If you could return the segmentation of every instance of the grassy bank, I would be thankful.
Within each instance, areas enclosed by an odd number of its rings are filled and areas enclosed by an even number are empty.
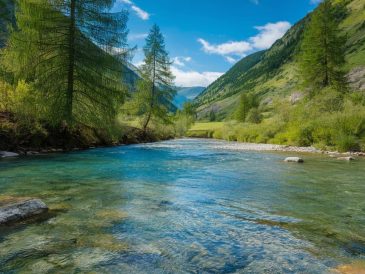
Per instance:
[[[30,151],[37,152],[68,151],[78,149],[86,149],[91,147],[119,145],[124,144],[131,144],[157,141],[166,139],[173,138],[173,135],[167,133],[154,128],[145,133],[139,128],[123,124],[116,124],[113,131],[93,128],[80,125],[74,128],[64,127],[54,127],[48,124],[35,120],[30,120],[24,121],[12,113],[6,112],[0,112],[0,151],[11,151],[26,154]]]

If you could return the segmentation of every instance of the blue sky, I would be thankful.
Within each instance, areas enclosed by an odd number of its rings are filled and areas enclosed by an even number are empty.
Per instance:
[[[249,54],[269,47],[278,39],[294,24],[312,10],[318,4],[319,0],[117,0],[114,10],[126,9],[130,10],[129,30],[129,45],[139,47],[132,62],[137,65],[143,60],[142,48],[144,44],[144,40],[149,30],[154,23],[158,24],[165,37],[167,49],[174,63],[172,70],[176,77],[176,84],[180,86],[207,86],[231,67],[237,61]]]

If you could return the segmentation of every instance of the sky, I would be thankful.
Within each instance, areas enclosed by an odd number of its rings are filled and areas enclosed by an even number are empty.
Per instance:
[[[238,61],[248,55],[257,51],[269,48],[277,39],[281,38],[290,27],[315,8],[321,0],[117,0],[113,10],[127,9],[130,13],[128,27],[130,31],[128,40],[131,47],[137,46],[132,63],[138,66],[143,60],[143,48],[145,40],[152,25],[156,23],[160,28],[165,38],[166,46],[171,59],[174,63],[171,68],[176,78],[175,82],[177,86],[189,87],[194,86],[207,86],[227,71]]]

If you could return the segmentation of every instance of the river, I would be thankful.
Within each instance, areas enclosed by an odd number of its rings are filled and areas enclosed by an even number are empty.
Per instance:
[[[365,160],[358,160],[350,163],[315,154],[300,155],[305,158],[305,164],[290,164],[282,162],[285,157],[295,155],[290,153],[240,151],[227,149],[224,141],[183,139],[158,143],[95,149],[88,151],[0,160],[0,196],[28,196],[41,198],[51,209],[52,214],[47,219],[11,228],[0,228],[0,273],[82,273],[86,272],[107,273],[328,273],[337,266],[365,260]]]

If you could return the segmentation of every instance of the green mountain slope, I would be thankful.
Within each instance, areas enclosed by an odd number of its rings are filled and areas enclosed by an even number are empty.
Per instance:
[[[210,112],[214,111],[219,120],[228,118],[237,105],[238,99],[241,93],[246,92],[251,92],[257,95],[262,103],[270,102],[276,98],[284,98],[300,92],[299,81],[299,75],[296,62],[296,57],[300,44],[304,29],[310,18],[310,14],[296,24],[280,39],[269,49],[265,51],[255,53],[241,60],[225,74],[212,84],[199,96],[194,101],[198,110],[199,118],[204,119],[208,117]],[[348,38],[346,57],[348,62],[346,68],[349,73],[349,78],[355,88],[365,88],[365,83],[362,82],[365,77],[365,45],[365,0],[337,0],[338,7],[338,12],[337,16],[344,34],[347,34]]]

